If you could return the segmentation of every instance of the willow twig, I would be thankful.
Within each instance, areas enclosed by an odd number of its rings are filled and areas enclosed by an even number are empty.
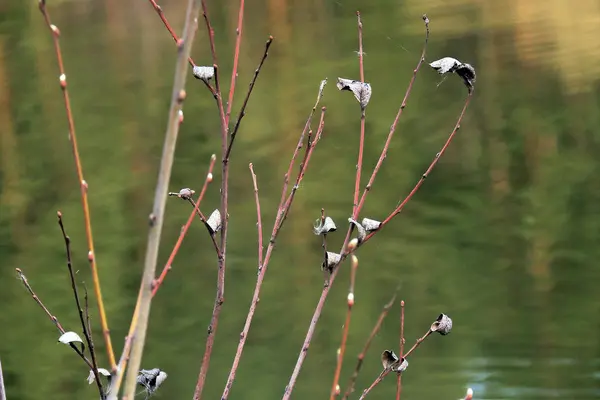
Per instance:
[[[346,317],[343,330],[341,342],[340,346],[338,350],[336,368],[330,395],[330,400],[334,400],[340,393],[339,380],[343,362],[346,346],[354,301],[354,291],[356,278],[356,274],[359,263],[358,264],[358,259],[355,255],[351,255],[352,263],[350,274],[350,285],[347,297],[347,308]]]
[[[56,316],[53,315],[33,290],[23,272],[20,268],[15,268],[16,271],[20,279],[34,300],[43,310],[49,318],[54,324],[61,335],[65,333],[65,330],[60,323]],[[86,364],[90,370],[94,369],[93,365],[80,349],[73,343],[69,343],[69,345],[79,356]]]
[[[357,363],[354,371],[350,379],[343,397],[342,400],[348,399],[350,395],[354,392],[355,383],[359,373],[363,364],[364,359],[372,341],[379,331],[381,327],[384,320],[388,314],[395,301],[397,294],[398,289],[397,288],[392,297],[388,303],[384,305],[383,309],[364,346],[358,357]]]
[[[230,117],[238,75],[238,70],[239,56],[241,44],[245,1],[244,0],[240,0],[240,3],[238,13],[238,21],[236,31],[236,41],[233,60],[233,64],[230,87],[226,113],[225,116],[227,124],[229,124]]]
[[[353,201],[353,219],[357,219],[358,215],[358,205],[363,159],[365,136],[366,120],[365,107],[361,107],[360,136],[358,154],[358,158],[356,168],[355,187]],[[365,83],[364,70],[363,44],[362,31],[363,27],[360,12],[357,11],[358,36],[359,46],[358,54],[360,75],[360,82]]]
[[[152,283],[155,277],[155,273],[167,195],[177,138],[180,125],[179,117],[186,94],[185,90],[187,61],[189,57],[197,28],[196,24],[200,11],[200,0],[189,0],[186,15],[183,35],[183,40],[178,41],[178,54],[174,77],[173,89],[170,108],[157,184],[155,192],[153,210],[150,216],[150,229],[144,269],[140,290],[138,318],[130,360],[130,365],[126,375],[125,394],[129,399],[133,399],[148,325],[150,307],[152,298]]]
[[[67,81],[59,39],[60,37],[60,30],[52,23],[47,9],[45,0],[39,0],[39,8],[51,33],[60,75],[59,80],[62,91],[68,125],[69,136],[81,193],[81,197],[88,250],[92,257],[90,264],[94,289],[97,301],[100,321],[101,325],[109,363],[113,372],[116,373],[116,364],[102,295],[95,253],[94,246],[90,213],[87,194],[88,194],[88,185],[84,178],[82,166],[78,148],[76,132],[71,107],[69,93],[67,87]]]
[[[405,342],[404,335],[405,308],[405,302],[403,299],[400,304],[401,308],[400,329],[400,337],[399,341],[400,355],[399,354],[401,360],[404,356],[404,346]],[[397,374],[397,387],[396,400],[400,400],[401,396],[402,384],[402,374]]]
[[[79,315],[83,333],[88,346],[92,361],[92,369],[101,399],[106,399],[106,394],[103,388],[98,371],[98,367],[92,338],[91,331],[84,315],[79,296],[74,272],[72,266],[72,262],[70,244],[70,237],[66,234],[62,218],[62,213],[57,211],[58,222],[64,239],[66,252],[68,270],[75,301]],[[91,255],[90,256],[90,262],[92,262]]]

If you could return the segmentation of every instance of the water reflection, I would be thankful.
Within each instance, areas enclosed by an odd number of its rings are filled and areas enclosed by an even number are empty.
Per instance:
[[[422,12],[428,12],[432,31],[428,57],[456,56],[478,69],[477,93],[456,141],[416,197],[394,223],[361,250],[355,307],[342,383],[381,309],[399,282],[407,307],[407,343],[419,337],[441,311],[450,315],[456,324],[451,336],[433,338],[416,352],[405,375],[403,394],[407,399],[458,398],[470,385],[478,398],[579,399],[598,398],[600,360],[594,319],[600,309],[597,292],[600,231],[599,102],[600,12],[598,2],[433,0],[314,1],[248,1],[235,107],[237,111],[269,33],[276,39],[256,87],[233,152],[231,222],[226,300],[205,396],[213,399],[221,393],[256,278],[255,210],[247,164],[253,161],[259,181],[266,231],[272,225],[284,171],[323,77],[331,80],[323,101],[328,108],[325,131],[276,248],[232,396],[247,399],[279,398],[290,375],[322,285],[320,242],[309,231],[323,206],[336,221],[345,221],[350,210],[360,117],[353,96],[340,96],[332,83],[337,76],[354,77],[358,74],[355,10],[361,9],[365,38],[365,73],[374,90],[367,115],[366,174],[374,165],[419,56],[423,38]],[[77,312],[72,308],[55,212],[61,209],[74,242],[75,262],[82,280],[89,282],[81,214],[51,44],[35,3],[9,2],[0,6],[0,266],[0,350],[10,400],[92,398],[94,393],[85,383],[86,371],[56,343],[54,328],[13,278],[13,267],[21,267],[46,303],[65,326],[77,326]],[[48,2],[55,22],[59,27],[90,198],[98,258],[115,346],[120,349],[136,295],[146,239],[146,220],[152,197],[172,81],[175,47],[147,2],[67,1]],[[144,368],[159,367],[170,374],[157,396],[185,399],[193,390],[213,302],[216,267],[203,227],[193,228],[154,304]],[[411,189],[452,129],[466,93],[459,79],[439,85],[435,71],[421,71],[390,151],[365,207],[365,215],[379,220]],[[201,186],[208,157],[219,149],[218,120],[211,97],[192,80],[174,170],[172,190]],[[342,274],[330,297],[299,380],[295,399],[312,399],[328,395],[343,320],[348,277]],[[237,1],[210,4],[223,71],[230,71],[237,17]],[[398,345],[399,310],[394,308],[374,342],[356,387],[362,390],[379,372],[378,352]],[[164,260],[190,210],[170,201],[160,262]],[[174,27],[181,29],[186,2],[166,1],[161,4]],[[198,64],[207,63],[210,57],[202,25],[193,53]],[[372,398],[393,398],[396,387],[391,379],[373,391]],[[206,200],[207,212],[218,205],[218,189],[213,187]],[[332,247],[343,239],[332,234]]]

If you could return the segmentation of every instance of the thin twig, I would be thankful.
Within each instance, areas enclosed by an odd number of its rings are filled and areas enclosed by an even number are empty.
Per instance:
[[[393,123],[390,128],[390,130],[382,151],[365,189],[364,190],[359,203],[356,214],[359,214],[363,206],[367,196],[384,161],[387,156],[388,149],[396,129],[399,120],[405,108],[418,72],[420,69],[425,59],[430,31],[429,30],[429,20],[427,16],[423,14],[423,19],[425,24],[426,32],[425,40],[421,56],[412,76],[400,107]]]
[[[0,400],[6,400],[6,394],[4,382],[2,366],[1,359],[0,362]]]
[[[388,314],[395,301],[397,294],[398,289],[397,288],[392,297],[388,303],[384,305],[381,313],[364,346],[361,352],[358,356],[357,364],[347,386],[347,388],[343,397],[342,400],[348,399],[350,395],[354,392],[355,383],[359,373],[363,364],[364,359],[372,341],[379,331],[381,327],[384,320]]]
[[[221,194],[221,202],[220,209],[222,221],[221,231],[220,252],[218,259],[218,266],[217,287],[212,315],[207,332],[207,336],[204,353],[193,397],[194,400],[198,400],[201,398],[210,362],[215,336],[217,331],[220,313],[224,302],[225,286],[226,258],[227,235],[228,231],[228,205],[229,163],[226,157],[228,136],[229,129],[224,110],[221,90],[219,80],[219,72],[217,55],[215,47],[214,31],[211,25],[205,0],[201,0],[201,4],[204,18],[208,32],[214,70],[216,101],[221,123],[221,151],[222,171]]]
[[[399,354],[401,360],[404,356],[404,346],[405,342],[404,335],[405,308],[405,302],[403,299],[400,304],[401,308],[400,329],[400,337],[399,341],[400,355]],[[397,374],[397,387],[396,400],[400,400],[401,396],[402,386],[402,374]]]
[[[282,205],[278,209],[268,246],[263,261],[259,265],[258,276],[251,303],[237,349],[227,381],[221,399],[226,400],[228,397],[232,387],[248,334],[258,302],[262,285],[277,237],[283,225],[285,218],[293,202],[293,191],[286,200],[282,201]],[[297,177],[296,182],[300,181],[308,166],[308,159],[302,166]],[[282,199],[285,199],[287,186],[285,180],[282,191]],[[322,132],[324,113],[323,109],[319,132]],[[318,141],[311,143],[312,151],[318,142]],[[297,155],[298,147],[296,147],[292,159]],[[302,138],[305,133],[306,127],[301,134]]]
[[[418,346],[433,332],[432,330],[428,330],[423,336],[418,339],[417,340],[413,346],[403,355],[403,358],[407,359]]]
[[[397,206],[395,210],[391,212],[381,224],[380,229],[367,235],[363,243],[367,241],[377,232],[392,220],[395,216],[399,214],[423,184],[439,160],[443,155],[452,141],[459,129],[462,120],[468,107],[474,92],[473,89],[468,95],[465,101],[464,105],[454,128],[442,148],[435,156],[433,160],[425,172],[411,191],[401,203]]]
[[[350,274],[350,285],[347,297],[347,309],[343,332],[340,346],[338,351],[337,362],[334,378],[330,394],[330,400],[334,400],[340,393],[339,380],[343,362],[346,346],[354,301],[354,291],[356,278],[356,274],[359,263],[358,264],[358,259],[355,255],[351,255],[352,262]]]
[[[392,371],[389,367],[382,372],[368,388],[364,390],[360,398],[358,399],[360,400],[364,399],[369,392],[376,386]]]
[[[234,96],[235,89],[238,75],[238,69],[239,55],[241,44],[243,23],[244,9],[245,0],[240,0],[240,4],[238,14],[238,21],[236,31],[236,41],[234,54],[233,61],[233,66],[230,87],[226,113],[225,117],[226,119],[226,123],[229,124],[230,117]]]
[[[173,261],[191,224],[191,222],[195,214],[198,214],[202,222],[206,225],[206,219],[198,207],[204,197],[208,184],[213,180],[212,173],[216,160],[214,153],[211,157],[207,174],[200,194],[195,203],[190,197],[188,200],[192,205],[193,209],[186,223],[182,228],[180,235],[159,277],[153,282],[152,297],[154,297],[172,266]],[[128,361],[135,329],[137,325],[139,313],[139,295],[137,300],[129,332],[125,342],[124,348],[118,364],[118,371],[125,371]],[[119,389],[124,374],[121,373],[114,380],[112,388]],[[210,236],[218,255],[219,249],[212,234]]]
[[[183,40],[178,40],[178,53],[168,122],[165,135],[165,139],[154,200],[153,210],[150,216],[150,229],[142,282],[140,289],[138,318],[130,361],[130,365],[126,375],[125,394],[130,400],[134,397],[148,323],[150,307],[152,298],[152,282],[154,281],[165,207],[178,133],[180,125],[179,117],[186,94],[185,90],[187,62],[190,54],[197,27],[196,23],[200,12],[200,0],[189,0],[187,9],[183,34]]]
[[[165,15],[162,9],[162,7],[157,4],[155,0],[149,0],[149,1],[161,20],[166,28],[168,30],[176,44],[179,40],[179,38],[175,32],[172,28]],[[192,58],[188,56],[188,61],[191,67],[197,66],[196,65]]]
[[[356,170],[355,187],[353,201],[353,219],[357,219],[358,215],[357,209],[358,205],[363,159],[365,136],[366,120],[365,107],[361,107],[360,136]],[[360,12],[356,11],[357,18],[358,30],[359,50],[358,54],[360,74],[360,80],[363,84],[365,80],[364,73],[363,49],[362,26],[363,28]]]
[[[98,367],[92,339],[84,313],[81,305],[74,273],[72,266],[72,261],[70,245],[70,238],[66,233],[63,223],[62,217],[62,213],[57,211],[58,222],[64,239],[67,261],[67,265],[76,305],[78,311],[83,332],[91,356],[93,369],[92,369],[101,399],[105,399],[106,395],[102,385],[98,371]]]
[[[50,31],[52,36],[58,66],[60,75],[59,79],[62,92],[68,124],[69,136],[81,193],[81,197],[88,250],[92,258],[90,263],[95,294],[97,301],[100,321],[109,362],[113,373],[116,371],[116,364],[101,290],[97,264],[95,255],[91,221],[87,194],[88,190],[88,185],[84,178],[82,166],[77,143],[77,139],[68,90],[67,87],[67,81],[59,39],[60,35],[60,30],[52,23],[47,9],[45,0],[39,0],[39,8]]]
[[[265,49],[263,55],[259,64],[249,85],[248,90],[237,119],[233,130],[230,136],[229,141],[225,155],[225,160],[227,160],[223,162],[228,162],[234,141],[238,131],[241,121],[246,113],[246,107],[255,84],[263,65],[265,61],[268,56],[268,52],[274,38],[270,36],[265,45]],[[228,105],[228,114],[230,108]]]
[[[66,333],[64,329],[58,320],[57,317],[52,314],[33,290],[28,281],[26,277],[20,268],[15,268],[16,271],[20,279],[34,300],[44,311],[49,318],[54,324],[58,330],[62,334]],[[86,364],[90,370],[93,370],[93,365],[87,358],[81,350],[73,343],[69,343],[69,345],[79,356]]]
[[[259,198],[257,180],[256,174],[254,172],[252,163],[250,163],[249,168],[251,172],[253,184],[254,194],[255,192],[255,198],[257,217],[258,244],[258,269],[260,270],[262,266],[263,262],[263,257],[264,249],[263,242],[262,223],[260,202]]]
[[[203,199],[208,185],[212,180],[212,173],[216,160],[216,155],[213,154],[211,157],[207,174],[201,191],[195,203],[189,198],[194,206],[193,210],[190,214],[186,223],[181,230],[179,237],[161,273],[158,278],[153,281],[152,296],[155,296],[163,282],[166,275],[171,270],[174,259],[177,254],[182,243],[197,212],[199,212],[199,206]],[[203,214],[200,218],[203,219]]]
[[[337,265],[333,265],[333,270],[329,278],[324,285],[312,318],[299,355],[295,366],[283,396],[281,400],[289,400],[293,391],[294,387],[307,354],[317,324],[319,320],[331,287],[336,277],[339,270],[339,265],[346,259],[348,246],[354,226],[350,224],[340,252],[340,259]],[[386,154],[398,121],[412,88],[416,75],[424,60],[429,36],[429,19],[423,14],[426,30],[426,36],[423,50],[417,66],[413,72],[413,76],[410,82],[399,111],[393,124],[383,149],[379,160],[364,191],[359,204],[354,214],[358,215],[364,204],[367,194],[371,187]]]

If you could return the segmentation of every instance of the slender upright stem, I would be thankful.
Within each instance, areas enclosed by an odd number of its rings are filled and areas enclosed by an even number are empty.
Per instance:
[[[62,219],[62,214],[59,210],[57,214],[58,218],[58,222],[62,233],[65,244],[68,271],[69,273],[70,279],[76,305],[79,315],[83,333],[91,356],[93,369],[92,369],[100,396],[101,400],[106,398],[106,394],[103,388],[98,371],[98,367],[93,342],[91,335],[91,330],[88,329],[88,324],[84,315],[83,309],[82,309],[74,272],[72,266],[72,261],[70,245],[70,239],[65,230]],[[91,257],[89,262],[92,262]]]
[[[367,196],[384,161],[387,155],[388,149],[396,129],[396,127],[405,108],[418,72],[420,69],[425,59],[429,36],[429,20],[427,16],[423,14],[423,19],[425,23],[426,33],[425,40],[421,56],[412,76],[400,107],[392,124],[382,151],[365,189],[364,190],[359,203],[356,214],[358,215],[363,206]]]
[[[236,41],[234,54],[233,61],[233,66],[230,87],[226,113],[225,117],[227,124],[229,124],[230,116],[233,102],[236,83],[238,75],[238,69],[239,55],[241,44],[243,23],[244,11],[244,0],[240,0],[240,4],[238,14],[238,21],[236,31]]]
[[[400,353],[399,355],[401,360],[404,356],[404,346],[405,342],[404,337],[404,328],[405,306],[405,302],[403,299],[400,304],[401,308],[400,329],[400,334],[399,345]],[[397,385],[396,400],[400,400],[401,396],[402,384],[402,374],[397,374]]]
[[[316,325],[319,320],[331,287],[333,284],[339,270],[339,266],[345,259],[347,255],[347,248],[354,227],[350,224],[340,252],[340,260],[333,268],[331,275],[324,285],[312,318],[293,372],[285,389],[282,400],[289,400],[310,346],[315,330]],[[401,112],[405,108],[407,99],[411,91],[413,82],[420,67],[424,60],[429,36],[429,20],[426,15],[423,15],[426,29],[426,36],[425,43],[421,57],[417,66],[413,72],[413,78],[412,78],[397,116],[393,124],[383,149],[379,160],[372,174],[368,184],[361,198],[361,201],[353,214],[358,215],[362,207],[373,182],[386,155],[396,125],[399,119]],[[367,236],[367,238],[372,237],[378,230]]]
[[[468,107],[474,91],[471,91],[468,95],[466,99],[461,112],[455,126],[442,148],[435,156],[432,162],[411,191],[401,203],[397,206],[395,210],[391,212],[381,224],[380,229],[390,222],[393,218],[401,212],[405,206],[412,198],[419,189],[424,183],[427,178],[447,149],[458,131],[462,120]],[[365,239],[363,243],[369,240],[373,236],[375,232],[371,232]]]
[[[67,87],[67,81],[59,39],[60,37],[60,30],[52,23],[47,9],[45,0],[39,0],[39,8],[51,33],[60,75],[59,80],[62,91],[68,125],[68,131],[78,179],[80,187],[81,197],[88,250],[93,259],[90,263],[95,294],[97,301],[100,321],[109,363],[114,374],[116,371],[116,364],[102,295],[94,247],[91,220],[88,199],[88,185],[84,178],[82,166],[78,148],[76,132],[71,107],[69,93]]]
[[[358,206],[361,176],[363,159],[365,136],[366,119],[365,108],[361,106],[360,136],[358,154],[358,158],[356,168],[355,187],[353,201],[353,219],[358,219]],[[358,10],[356,13],[357,16],[358,32],[359,49],[358,53],[360,76],[360,81],[364,83],[365,81],[364,73],[362,27],[363,28],[360,12]]]
[[[24,274],[21,269],[17,268],[16,267],[16,271],[20,279],[36,303],[42,308],[45,313],[54,324],[59,332],[64,335],[65,330],[60,323],[56,316],[53,315],[33,290]],[[86,364],[90,369],[90,371],[94,369],[93,365],[87,358],[79,348],[73,343],[69,343],[69,345],[79,356]]]
[[[384,306],[382,311],[363,348],[361,352],[358,356],[357,364],[348,384],[342,400],[348,399],[350,395],[354,392],[355,383],[362,366],[365,356],[369,348],[372,341],[376,335],[378,333],[385,318],[388,314],[395,301],[397,294],[397,289],[393,295],[389,302]]]
[[[330,400],[334,400],[340,393],[339,380],[344,358],[349,329],[354,301],[354,291],[356,278],[356,274],[359,263],[358,264],[358,259],[355,255],[351,255],[352,263],[350,274],[350,285],[347,300],[347,311],[340,346],[338,350],[336,367],[332,387],[330,393]]]
[[[233,130],[230,137],[225,154],[225,160],[228,162],[233,144],[239,128],[241,121],[245,115],[245,111],[251,94],[257,79],[259,75],[263,65],[268,55],[269,49],[273,41],[273,36],[270,36],[266,43],[264,52],[260,62],[254,73],[254,75],[249,85],[248,90],[237,119]]]
[[[282,204],[278,209],[270,239],[264,258],[259,264],[258,276],[251,303],[243,329],[240,335],[240,339],[231,369],[221,399],[224,400],[228,398],[233,384],[249,331],[259,300],[260,293],[270,259],[275,246],[276,239],[282,226],[286,216],[290,209],[294,199],[293,192],[285,199],[287,185],[284,183],[282,191]],[[296,182],[300,182],[307,168],[309,160],[306,160],[301,166]],[[318,140],[314,140],[306,151],[312,151],[318,142]],[[323,126],[324,111],[323,109],[320,123],[319,132],[322,132]],[[292,157],[294,159],[298,151],[298,145]],[[306,126],[301,135],[303,138],[306,128]],[[257,204],[257,213],[258,211],[258,198],[256,198]],[[259,248],[262,249],[262,243],[259,243]],[[286,183],[288,178],[286,174]],[[259,221],[261,226],[263,223]],[[288,175],[291,171],[291,166]]]
[[[178,133],[180,125],[179,118],[186,95],[185,89],[187,64],[195,35],[200,8],[200,0],[189,0],[187,9],[183,34],[183,40],[178,41],[178,55],[175,70],[171,102],[157,184],[155,192],[153,210],[150,216],[150,229],[144,269],[140,290],[138,318],[128,371],[126,373],[125,394],[129,399],[133,399],[137,382],[137,378],[142,356],[147,328],[152,297],[152,284],[154,280],[159,247],[168,190]]]
[[[249,163],[249,168],[251,172],[256,205],[257,219],[258,253],[258,268],[261,269],[263,262],[263,257],[264,249],[263,242],[262,223],[260,201],[258,191],[257,178],[253,168],[253,163]]]
[[[217,331],[220,314],[224,302],[225,288],[226,258],[226,253],[228,226],[228,203],[229,163],[226,157],[228,144],[228,122],[225,115],[219,78],[218,60],[215,46],[214,31],[211,25],[205,0],[201,0],[202,9],[209,36],[209,41],[213,62],[214,72],[216,101],[221,123],[221,157],[222,167],[221,200],[220,211],[222,220],[220,248],[220,253],[218,259],[217,287],[212,315],[207,332],[207,338],[205,344],[205,349],[193,397],[194,400],[198,400],[201,398],[210,362],[215,336]]]

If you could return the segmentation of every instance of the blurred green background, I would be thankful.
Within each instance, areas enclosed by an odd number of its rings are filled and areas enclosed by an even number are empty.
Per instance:
[[[269,33],[276,38],[252,97],[232,155],[230,222],[226,295],[204,397],[213,400],[222,392],[256,280],[256,215],[248,163],[254,162],[261,196],[265,237],[270,233],[288,161],[323,78],[330,78],[322,104],[328,107],[325,130],[276,247],[232,394],[232,399],[277,399],[287,384],[323,284],[320,241],[310,231],[323,206],[341,227],[351,211],[360,117],[359,108],[352,96],[335,89],[335,77],[358,79],[356,9],[363,14],[366,78],[374,87],[368,110],[364,175],[370,175],[420,54],[424,33],[421,15],[426,12],[432,22],[428,62],[448,55],[470,63],[478,70],[477,91],[456,139],[422,189],[399,216],[360,251],[356,298],[342,383],[344,388],[357,356],[382,307],[400,283],[399,298],[406,300],[406,338],[409,346],[442,311],[454,319],[454,330],[448,337],[434,336],[416,351],[404,376],[403,399],[457,399],[471,385],[477,398],[587,399],[600,397],[599,279],[600,233],[600,79],[600,4],[593,0],[451,0],[305,0],[247,0],[235,111],[238,110]],[[18,281],[13,268],[22,268],[37,293],[68,330],[79,330],[55,211],[61,210],[71,238],[78,278],[91,287],[81,207],[51,39],[34,0],[0,2],[0,350],[9,400],[98,398],[94,387],[86,385],[87,369],[72,351],[57,342],[58,332]],[[120,353],[139,287],[153,194],[169,105],[176,48],[148,1],[55,0],[47,2],[53,21],[59,28],[85,176],[88,183],[97,257],[115,350]],[[215,293],[216,258],[203,226],[194,223],[153,305],[143,368],[161,367],[170,375],[156,395],[161,399],[190,398],[196,381]],[[380,220],[407,194],[446,139],[458,116],[467,90],[455,76],[436,87],[441,78],[425,65],[418,77],[387,157],[362,214]],[[211,96],[198,81],[190,79],[170,190],[201,187],[211,153],[220,153],[219,121]],[[294,393],[294,399],[325,398],[329,393],[345,312],[349,265],[345,265],[333,288]],[[238,1],[208,1],[226,90],[230,79]],[[396,303],[375,340],[358,381],[356,397],[380,372],[379,352],[398,348],[399,307]],[[159,263],[161,269],[191,209],[186,203],[169,199]],[[166,0],[160,4],[177,32],[181,32],[187,2]],[[198,64],[211,64],[205,26],[201,20],[192,55]],[[392,377],[372,391],[371,399],[392,399],[396,384]],[[202,207],[207,214],[219,205],[218,183],[211,186]],[[99,328],[94,333],[101,365],[108,367]],[[343,228],[328,241],[336,251],[343,239]],[[99,327],[96,307],[91,308],[93,325]]]

